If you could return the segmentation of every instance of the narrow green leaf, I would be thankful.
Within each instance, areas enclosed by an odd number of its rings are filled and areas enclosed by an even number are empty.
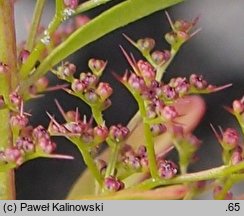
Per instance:
[[[173,5],[177,3],[184,1],[182,0],[152,0],[148,1],[142,0],[128,0],[119,4],[104,12],[92,20],[84,26],[75,31],[69,38],[53,50],[50,54],[40,65],[37,69],[35,73],[26,81],[22,84],[21,88],[26,88],[42,76],[52,67],[79,49],[103,36],[112,31],[118,28],[126,25],[130,23],[153,13],[157,11]]]

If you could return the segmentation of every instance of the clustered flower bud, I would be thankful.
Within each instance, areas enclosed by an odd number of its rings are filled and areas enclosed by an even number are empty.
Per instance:
[[[231,150],[237,147],[239,142],[239,137],[238,133],[235,129],[231,128],[228,128],[223,132],[222,137],[221,143],[223,147],[224,148],[230,150]]]
[[[88,65],[92,72],[94,74],[99,77],[101,76],[107,64],[108,63],[102,60],[92,58],[92,59],[89,60]]]
[[[106,178],[105,177],[104,184],[105,188],[109,191],[114,192],[124,189],[124,183],[115,177],[114,176],[110,176]]]
[[[14,92],[10,93],[9,98],[10,98],[10,102],[15,106],[18,108],[20,107],[22,100],[22,98],[17,91],[12,91]]]
[[[81,73],[79,79],[77,79],[72,76],[72,79],[67,79],[65,80],[71,82],[71,88],[73,91],[67,89],[67,92],[71,94],[75,95],[83,100],[87,103],[91,105],[97,105],[101,110],[105,110],[107,108],[111,105],[111,102],[109,98],[113,92],[113,90],[109,83],[101,82],[99,84],[99,78],[106,65],[106,62],[105,62],[101,60],[91,59],[89,62],[89,66],[93,72],[92,74],[91,72],[85,73]]]
[[[148,62],[141,60],[140,59],[137,63],[137,65],[141,75],[145,81],[145,82],[150,84],[154,79],[155,81],[156,74],[155,70]]]
[[[75,74],[76,70],[76,66],[74,64],[67,62],[65,62],[65,63],[57,68],[57,72],[56,70],[55,73],[59,78],[64,80],[71,81],[73,80],[73,75]]]
[[[39,126],[33,129],[32,127],[28,126],[24,127],[20,129],[20,135],[16,140],[13,147],[6,148],[5,150],[0,152],[0,163],[4,163],[5,164],[10,163],[19,166],[26,160],[26,156],[32,154],[36,154],[36,156],[44,155],[47,154],[51,154],[56,148],[56,143],[52,142],[50,137],[48,133],[44,128],[42,125]]]
[[[122,150],[121,153],[121,162],[127,167],[129,167],[135,170],[140,170],[141,168],[148,169],[148,161],[146,147],[141,145],[141,146],[138,147],[137,151],[134,151],[131,146],[127,145],[125,145]]]
[[[227,128],[226,130],[222,131],[221,127],[221,134],[218,134],[214,127],[211,125],[213,131],[219,142],[223,148],[223,149],[229,153],[230,153],[230,158],[228,157],[226,158],[224,157],[225,163],[237,164],[238,163],[244,160],[243,152],[243,147],[241,146],[240,137],[237,131],[233,128]],[[222,155],[224,156],[226,155]]]
[[[158,65],[162,65],[168,61],[171,57],[171,54],[169,50],[166,50],[162,51],[154,51],[151,55],[151,57],[155,64],[156,63]]]
[[[158,172],[160,177],[167,179],[173,178],[177,173],[177,167],[175,163],[171,161],[162,159],[159,159],[158,162]]]
[[[11,116],[10,123],[12,127],[15,127],[20,129],[26,127],[28,123],[28,119],[25,115],[19,114]]]
[[[114,125],[109,128],[109,135],[110,139],[118,143],[119,143],[125,140],[127,137],[129,133],[129,129],[128,128],[123,126],[120,124],[116,125]]]
[[[244,96],[239,100],[235,100],[233,101],[232,106],[234,113],[239,114],[239,115],[243,113],[244,111]]]
[[[137,45],[139,49],[143,52],[145,52],[149,53],[155,46],[155,40],[151,38],[142,38],[144,39],[140,39],[137,41]]]
[[[194,31],[196,32],[191,33],[191,31],[196,24],[198,20],[198,17],[191,21],[179,20],[178,20],[173,23],[168,13],[166,14],[171,26],[172,30],[172,31],[165,34],[165,38],[168,43],[173,46],[177,45],[179,46],[190,38],[198,32],[199,30]]]

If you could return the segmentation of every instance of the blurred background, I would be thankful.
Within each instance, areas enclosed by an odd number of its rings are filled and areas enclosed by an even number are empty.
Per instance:
[[[200,21],[198,25],[203,30],[187,43],[183,47],[169,68],[165,76],[165,81],[176,76],[187,76],[193,73],[202,74],[210,83],[218,85],[233,83],[233,87],[204,97],[207,107],[206,114],[201,124],[194,132],[203,143],[199,153],[200,159],[189,171],[195,171],[210,168],[221,164],[221,149],[214,136],[209,126],[210,121],[213,125],[220,125],[224,128],[229,127],[238,127],[235,120],[224,110],[223,106],[230,106],[232,101],[237,98],[241,98],[243,94],[244,66],[243,56],[244,52],[244,28],[242,20],[244,20],[244,0],[206,0],[202,1],[188,0],[167,10],[173,19],[192,19],[200,14]],[[114,89],[114,93],[111,99],[113,104],[105,113],[106,124],[121,123],[126,124],[137,110],[137,106],[130,95],[111,75],[112,71],[121,74],[129,67],[119,48],[120,44],[133,53],[138,58],[139,54],[125,39],[122,34],[123,32],[135,40],[146,37],[152,37],[157,41],[156,49],[163,49],[170,48],[163,39],[164,34],[170,29],[164,12],[160,11],[134,23],[115,31],[80,50],[71,56],[69,60],[76,64],[79,72],[88,70],[87,61],[93,57],[108,60],[108,67],[102,79],[110,82]],[[84,169],[82,159],[75,146],[61,138],[54,138],[58,145],[58,152],[73,155],[76,160],[70,161],[40,159],[29,162],[20,167],[16,172],[17,194],[17,199],[64,199],[72,185]],[[79,100],[60,91],[47,93],[45,97],[31,102],[27,107],[32,113],[31,123],[35,126],[39,124],[48,125],[48,118],[45,111],[55,114],[56,118],[61,119],[54,102],[55,97],[66,111],[78,107],[81,113],[90,116],[90,109]],[[27,33],[27,27],[32,16],[35,0],[19,0],[16,4],[16,24],[17,38],[19,42],[25,40]],[[46,27],[54,14],[54,1],[47,1],[48,3],[45,9],[42,24]],[[115,0],[110,3],[95,10],[86,13],[90,18],[119,2]],[[56,78],[50,74],[50,79],[53,84],[57,82]],[[206,198],[212,198],[208,194]]]

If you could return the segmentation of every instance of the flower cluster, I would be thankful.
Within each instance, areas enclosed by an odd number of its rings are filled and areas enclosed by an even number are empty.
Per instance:
[[[76,69],[75,65],[67,62],[63,65],[59,66],[57,70],[53,70],[53,73],[57,75],[61,79],[65,80],[71,84],[71,89],[65,89],[68,93],[76,96],[80,98],[84,101],[91,106],[97,106],[100,110],[104,110],[110,106],[111,102],[109,98],[113,92],[113,90],[109,84],[104,82],[99,82],[99,79],[107,64],[104,60],[91,59],[88,64],[92,72],[83,73],[85,72],[80,73],[79,78],[75,78],[74,75]]]
[[[121,161],[123,165],[125,165],[126,168],[130,168],[134,170],[140,171],[141,169],[146,170],[148,170],[148,164],[147,151],[145,146],[139,146],[136,152],[130,145],[124,145],[121,151],[120,161]]]

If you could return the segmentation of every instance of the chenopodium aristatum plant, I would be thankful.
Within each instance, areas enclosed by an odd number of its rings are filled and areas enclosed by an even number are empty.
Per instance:
[[[79,14],[112,0],[92,0],[79,4],[79,0],[56,0],[56,9],[54,18],[46,29],[39,26],[45,0],[37,0],[32,22],[27,40],[17,47],[15,37],[15,30],[13,13],[14,9],[14,1],[8,1],[0,0],[0,104],[1,108],[0,113],[1,120],[0,125],[0,199],[15,199],[14,170],[29,160],[41,157],[61,159],[73,159],[72,156],[55,154],[56,144],[52,141],[51,136],[62,136],[66,138],[78,148],[88,168],[74,186],[69,195],[68,199],[190,199],[202,192],[211,189],[215,199],[232,199],[233,195],[230,191],[231,187],[244,179],[243,146],[240,137],[235,129],[231,128],[224,130],[220,128],[220,132],[211,124],[213,131],[222,147],[223,166],[188,174],[188,166],[196,161],[196,153],[200,146],[200,141],[191,133],[202,117],[205,107],[203,101],[195,94],[208,94],[227,88],[230,84],[218,87],[207,82],[202,75],[192,74],[189,78],[183,77],[172,78],[168,83],[161,80],[167,68],[183,44],[193,37],[199,30],[195,28],[198,19],[187,21],[182,20],[172,21],[166,12],[172,31],[165,34],[165,40],[170,44],[170,49],[162,51],[155,50],[155,41],[151,38],[145,38],[134,41],[126,35],[124,35],[129,42],[140,51],[143,57],[138,60],[126,52],[124,48],[120,47],[130,66],[122,77],[114,73],[114,77],[131,93],[138,105],[139,109],[128,125],[107,125],[102,113],[113,104],[109,98],[114,91],[108,82],[99,81],[106,68],[107,61],[91,58],[88,63],[91,72],[77,74],[75,64],[66,62],[56,65],[78,49],[115,29],[159,10],[182,1],[180,0],[127,0],[112,7],[91,20],[84,16]],[[46,91],[52,91],[62,89],[69,94],[79,98],[91,108],[92,118],[84,116],[77,110],[65,111],[60,103],[56,100],[57,107],[64,119],[63,123],[57,121],[51,113],[46,112],[50,119],[49,127],[45,128],[41,125],[34,128],[28,123],[31,114],[25,112],[24,106],[27,101],[38,98]],[[243,131],[244,125],[243,119],[244,105],[244,99],[233,101],[233,108],[227,108],[237,119]],[[65,85],[49,86],[48,80],[45,76],[49,70],[60,79],[65,81]],[[175,148],[178,153],[178,161],[171,161],[167,154]],[[108,148],[101,155],[97,153],[104,142]],[[125,10],[133,10],[133,13],[124,14]],[[62,24],[66,19],[71,22]]]

